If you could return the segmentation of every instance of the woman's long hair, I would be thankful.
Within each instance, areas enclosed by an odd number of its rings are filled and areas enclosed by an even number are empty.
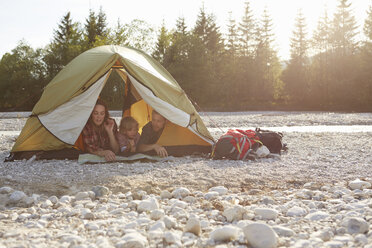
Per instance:
[[[104,120],[102,124],[104,124],[110,117],[108,109],[108,107],[105,101],[99,98],[98,98],[96,103],[95,106],[97,105],[101,105],[104,106],[105,110],[105,115]],[[89,123],[93,124],[92,116],[93,110],[89,118]]]

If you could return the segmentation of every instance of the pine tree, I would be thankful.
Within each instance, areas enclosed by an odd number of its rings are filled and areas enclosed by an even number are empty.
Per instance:
[[[52,79],[65,65],[69,63],[72,59],[80,54],[82,50],[81,43],[82,38],[81,33],[79,29],[78,23],[73,23],[69,11],[61,20],[60,24],[58,25],[58,29],[54,31],[54,37],[52,41],[46,49],[45,54],[43,59],[46,65],[47,73],[49,79]]]
[[[252,56],[254,43],[255,21],[254,23],[253,15],[251,12],[249,2],[247,2],[249,1],[245,2],[245,7],[244,14],[238,28],[239,32],[240,32],[240,36],[239,40],[241,49],[241,55],[244,56]]]
[[[308,67],[308,59],[307,54],[308,48],[308,44],[305,19],[302,13],[302,10],[300,9],[296,18],[295,22],[295,26],[291,40],[291,57],[287,67],[284,71],[282,76],[285,86],[285,91],[288,96],[297,103],[306,100],[309,94],[308,87],[308,75],[307,71]]]
[[[164,21],[163,22],[161,27],[156,45],[156,47],[152,55],[152,56],[162,64],[164,65],[164,60],[166,53],[166,52],[169,47],[170,43],[170,36],[168,30],[166,29]]]
[[[332,41],[335,52],[340,53],[341,56],[343,56],[355,53],[357,45],[355,38],[357,34],[357,29],[358,27],[355,18],[351,12],[351,3],[348,3],[349,0],[339,0],[339,4],[336,12],[334,16],[332,31]]]
[[[371,42],[372,42],[372,6],[369,6],[369,9],[367,11],[367,17],[364,24],[363,29],[364,34],[367,38],[368,40],[366,41]]]
[[[96,41],[97,39],[97,18],[93,10],[90,9],[88,19],[86,19],[85,28],[86,43],[86,47],[87,49],[91,48]]]
[[[310,87],[309,91],[314,103],[311,105],[321,109],[325,109],[327,105],[329,105],[330,96],[329,92],[331,71],[330,65],[331,65],[331,25],[331,21],[329,18],[327,9],[325,6],[323,14],[318,20],[317,27],[314,31],[311,43],[313,49],[313,53],[310,70],[310,81],[309,85]]]
[[[102,7],[100,7],[100,10],[97,17],[96,16],[97,21],[96,28],[96,35],[100,37],[107,37],[107,36],[109,32],[107,28],[107,24],[106,19],[107,19],[106,15],[103,11]]]
[[[237,32],[236,21],[232,18],[232,14],[230,11],[229,16],[229,23],[227,27],[228,27],[227,42],[227,50],[230,56],[234,58],[236,57],[238,49],[238,36]]]
[[[253,91],[258,91],[262,92],[262,96],[261,100],[270,101],[274,99],[279,97],[282,87],[282,83],[280,79],[281,69],[278,56],[276,52],[272,46],[274,39],[274,35],[272,29],[272,20],[266,8],[265,7],[260,23],[256,27],[255,36],[256,40],[255,57],[256,84]]]
[[[129,44],[128,38],[126,34],[127,34],[127,30],[126,26],[121,23],[119,18],[115,27],[110,34],[109,37],[108,41],[110,44],[124,46],[128,46]]]

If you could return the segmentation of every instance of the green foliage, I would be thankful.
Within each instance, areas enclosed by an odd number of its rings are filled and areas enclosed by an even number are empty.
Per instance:
[[[21,107],[25,110],[31,110],[33,106],[41,95],[41,91],[45,84],[44,73],[45,69],[41,59],[42,55],[40,48],[36,51],[23,41],[21,41],[16,48],[12,49],[11,53],[6,53],[2,58],[0,62],[0,93],[0,109],[7,109],[16,110]]]
[[[231,16],[226,24],[227,33],[222,34],[213,14],[207,13],[203,6],[200,10],[195,23],[191,28],[187,27],[185,18],[179,16],[174,29],[169,29],[163,24],[156,35],[153,27],[144,21],[136,19],[122,25],[119,19],[114,27],[108,27],[106,15],[101,7],[97,14],[91,9],[83,25],[72,20],[69,12],[63,16],[54,31],[51,42],[44,48],[35,50],[22,41],[11,52],[4,54],[0,61],[0,110],[30,110],[39,98],[43,87],[68,63],[82,52],[93,47],[110,44],[133,47],[149,53],[163,65],[177,81],[191,99],[196,101],[203,109],[218,110],[243,110],[280,108],[285,109],[340,110],[371,110],[372,102],[372,7],[368,8],[363,30],[367,39],[363,42],[358,42],[357,26],[352,11],[351,0],[340,0],[333,18],[329,17],[326,9],[320,18],[311,40],[308,40],[305,20],[301,12],[298,13],[291,38],[291,59],[284,65],[279,59],[274,45],[273,22],[266,8],[259,19],[253,15],[248,0],[246,0],[242,18],[238,24]],[[121,109],[123,102],[124,83],[118,74],[112,73],[101,95],[108,103],[111,109]]]
[[[79,24],[73,22],[70,16],[70,12],[68,12],[61,20],[60,24],[58,24],[58,29],[54,31],[54,36],[52,42],[44,49],[44,53],[43,60],[46,66],[46,71],[47,79],[50,80],[67,64],[75,57],[81,53],[82,49],[82,34],[79,28]]]
[[[302,13],[300,9],[296,18],[295,26],[291,40],[291,57],[286,69],[284,70],[282,75],[282,79],[285,83],[285,93],[290,100],[298,104],[302,102],[308,98],[309,89],[308,80],[308,59],[307,55],[308,51],[308,44],[305,19]]]

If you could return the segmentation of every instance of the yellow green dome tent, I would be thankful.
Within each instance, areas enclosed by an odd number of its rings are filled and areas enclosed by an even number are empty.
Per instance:
[[[139,123],[141,129],[151,118],[151,110],[154,109],[169,120],[158,142],[162,146],[175,146],[196,145],[210,148],[214,141],[197,112],[185,93],[173,77],[155,60],[141,51],[132,48],[110,45],[97,47],[89,50],[76,57],[58,73],[54,79],[46,86],[40,99],[34,107],[11,152],[14,153],[36,151],[50,151],[73,147],[83,149],[79,143],[79,137],[111,72],[115,70],[120,76],[125,84],[125,97],[131,94],[136,100],[125,113],[134,117]]]

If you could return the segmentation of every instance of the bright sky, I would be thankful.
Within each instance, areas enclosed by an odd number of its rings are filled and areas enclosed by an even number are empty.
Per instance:
[[[51,41],[55,29],[63,16],[70,10],[73,21],[84,23],[88,16],[90,7],[97,13],[101,5],[106,14],[109,26],[114,27],[118,19],[124,24],[136,19],[144,20],[159,29],[163,19],[168,29],[175,28],[176,19],[183,15],[190,30],[194,25],[203,2],[207,13],[212,13],[216,16],[218,25],[221,27],[221,31],[225,32],[230,12],[238,24],[241,20],[244,10],[244,0],[169,0],[137,0],[133,1],[113,0],[16,0],[9,1],[0,0],[0,28],[2,35],[0,41],[0,56],[16,47],[18,42],[23,39],[34,48],[43,47]],[[289,45],[294,25],[294,21],[300,7],[306,19],[309,36],[315,28],[320,15],[324,13],[325,6],[327,5],[331,18],[339,0],[250,0],[250,6],[256,18],[261,18],[263,10],[266,6],[273,20],[275,37],[275,47],[281,59],[287,59],[289,55]],[[359,25],[359,30],[362,30],[368,7],[372,4],[372,0],[351,0],[354,15]]]

